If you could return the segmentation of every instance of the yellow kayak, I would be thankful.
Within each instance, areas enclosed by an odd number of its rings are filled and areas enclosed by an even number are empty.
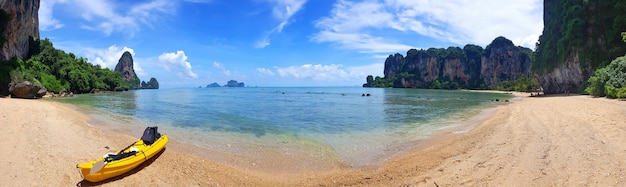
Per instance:
[[[168,141],[168,137],[157,132],[156,127],[148,127],[144,132],[144,136],[140,139],[126,148],[119,151],[117,154],[109,153],[102,157],[85,163],[77,164],[80,173],[85,180],[92,182],[98,182],[120,175],[129,171],[140,165],[145,161],[151,158],[164,149]]]

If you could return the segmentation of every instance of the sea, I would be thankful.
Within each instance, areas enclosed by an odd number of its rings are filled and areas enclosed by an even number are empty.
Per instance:
[[[323,87],[218,87],[214,88],[179,88],[151,90],[139,90],[94,94],[83,94],[65,98],[56,98],[52,101],[63,103],[80,111],[89,117],[87,124],[104,128],[114,132],[124,132],[139,138],[146,126],[158,126],[160,132],[169,136],[171,140],[205,150],[202,154],[209,159],[221,162],[236,162],[241,165],[250,164],[245,159],[263,168],[262,162],[283,165],[283,169],[295,166],[327,168],[328,165],[338,164],[349,167],[357,167],[377,165],[419,145],[436,135],[444,132],[463,133],[481,123],[475,118],[485,111],[503,105],[505,100],[513,100],[514,96],[502,93],[459,90],[405,89],[397,88]]]

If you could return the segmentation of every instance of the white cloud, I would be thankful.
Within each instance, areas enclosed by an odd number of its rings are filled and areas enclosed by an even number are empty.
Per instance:
[[[113,70],[119,61],[123,53],[127,51],[133,56],[133,68],[137,74],[137,75],[142,76],[146,75],[146,74],[135,57],[134,49],[125,46],[121,48],[117,47],[115,44],[105,49],[87,48],[82,49],[85,54],[85,57],[90,60],[90,63],[99,65],[104,68],[108,68]]]
[[[268,40],[271,40],[267,37],[264,38],[258,41],[255,45],[256,48],[263,48],[270,45],[270,41]]]
[[[439,40],[463,45],[468,43],[477,44],[485,46],[498,36],[505,36],[516,44],[532,48],[543,30],[542,18],[543,14],[542,0],[508,0],[504,1],[482,0],[471,1],[461,0],[437,1],[387,0],[356,2],[345,0],[340,0],[335,3],[330,15],[316,21],[315,25],[320,31],[312,36],[312,40],[318,42],[330,42],[337,43],[344,48],[361,50],[363,52],[395,52],[397,48],[410,46],[416,42],[407,41],[388,35],[389,31],[393,32],[409,34],[413,33]]]
[[[339,79],[344,79],[349,76],[349,73],[342,69],[342,65],[330,64],[332,65],[327,65],[315,64],[317,65],[309,64],[305,64],[301,66],[292,66],[281,68],[277,68],[277,73],[282,77],[291,77],[299,79],[305,78],[320,81],[327,81]]]
[[[214,1],[212,0],[184,0],[185,2],[196,3],[211,3]]]
[[[374,37],[368,34],[350,33],[341,33],[329,31],[321,31],[314,37],[314,41],[321,42],[334,42],[339,43],[341,47],[348,49],[355,49],[365,53],[382,53],[400,51],[405,51],[412,48],[417,48],[412,46],[398,43],[381,37]]]
[[[263,48],[270,45],[270,36],[275,33],[281,33],[284,27],[288,25],[292,16],[302,9],[307,0],[267,0],[275,5],[272,8],[273,17],[281,22],[270,31],[266,34],[260,40],[256,42],[255,47],[258,48]]]
[[[117,32],[126,34],[131,37],[136,33],[141,30],[141,24],[151,27],[161,15],[173,14],[175,10],[176,1],[162,0],[154,0],[133,5],[129,7],[118,7],[117,2],[109,0],[91,0],[87,1],[81,0],[61,0],[57,1],[42,2],[42,6],[43,12],[39,14],[43,17],[43,23],[41,26],[42,29],[55,28],[59,28],[63,26],[58,20],[52,17],[52,12],[54,3],[67,3],[73,5],[74,9],[70,12],[79,15],[87,22],[81,28],[89,30],[101,32],[107,35]],[[125,12],[116,12],[116,10],[128,10]]]
[[[52,10],[54,5],[58,2],[64,2],[61,0],[57,1],[53,0],[45,0],[47,1],[42,1],[40,2],[40,6],[38,14],[39,18],[39,25],[40,29],[45,31],[50,30],[55,30],[63,27],[65,25],[61,23],[60,22],[60,21],[54,18],[53,19],[53,15]]]
[[[191,63],[187,61],[187,57],[184,52],[180,50],[175,52],[169,53],[164,53],[159,56],[158,59],[159,64],[166,70],[172,72],[176,73],[179,77],[188,79],[191,78],[198,78],[198,75],[193,72],[192,73],[192,68]]]
[[[231,74],[231,72],[224,67],[221,63],[217,62],[213,62],[213,66],[218,69],[222,71],[222,73],[226,76],[230,76]]]
[[[299,11],[306,2],[306,0],[271,0],[276,3],[276,7],[275,5],[272,10],[274,17],[281,20],[281,22],[277,26],[275,30],[278,32],[282,32],[282,30],[292,16]]]
[[[365,80],[366,76],[371,75],[375,76],[373,77],[379,76],[384,77],[384,72],[383,74],[384,67],[384,63],[373,63],[371,64],[367,64],[360,66],[355,66],[347,67],[346,69],[351,75],[356,77],[360,80],[366,81]],[[378,72],[374,74],[370,72]]]
[[[269,69],[263,68],[257,68],[256,70],[263,75],[267,75],[272,76],[274,75],[274,72]]]
[[[340,64],[332,64],[328,65],[318,64],[306,64],[299,66],[275,67],[271,70],[266,68],[258,68],[256,69],[260,76],[267,76],[271,77],[276,76],[280,77],[280,80],[285,80],[286,77],[292,82],[310,82],[312,81],[317,83],[312,83],[310,84],[332,85],[360,85],[365,83],[367,75],[379,76],[383,76],[384,63],[372,63],[359,66],[349,66],[345,67]],[[379,72],[373,75],[371,72]]]

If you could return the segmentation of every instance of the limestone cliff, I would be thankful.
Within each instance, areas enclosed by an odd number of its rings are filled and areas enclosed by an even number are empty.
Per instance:
[[[545,93],[562,93],[566,91],[573,92],[578,92],[581,86],[585,80],[587,80],[590,75],[589,71],[592,69],[589,65],[581,67],[579,59],[578,53],[574,53],[566,60],[565,64],[559,65],[550,72],[548,73],[534,75],[539,82],[543,88]]]
[[[529,72],[531,62],[529,58],[523,58],[519,48],[514,45],[511,41],[503,37],[497,37],[485,50],[481,62],[481,77],[484,81],[485,85],[490,89],[495,89],[497,84],[502,81],[513,80],[517,79],[523,75],[528,74]]]
[[[470,75],[466,72],[466,63],[464,63],[458,58],[455,58],[451,59],[446,59],[444,60],[443,77],[448,79],[449,80],[459,80],[462,85],[469,86]]]
[[[0,60],[7,60],[12,57],[16,57],[24,59],[28,57],[31,43],[33,45],[37,45],[34,41],[39,40],[39,28],[38,13],[40,2],[39,0],[0,0],[0,7],[6,14],[8,18],[5,24],[0,25],[4,31],[1,35],[4,42],[0,49]]]
[[[503,37],[497,37],[484,51],[480,46],[472,45],[467,45],[462,49],[458,47],[450,47],[446,49],[440,48],[431,48],[427,50],[410,49],[405,57],[400,54],[391,55],[385,60],[384,79],[389,81],[393,81],[392,86],[404,88],[441,88],[454,89],[458,88],[481,89],[494,89],[498,83],[517,79],[524,75],[529,75],[531,59],[529,55],[530,49],[514,46],[511,41]],[[371,80],[364,85],[374,87],[379,86]]]
[[[389,55],[385,62],[384,72],[385,76],[395,77],[397,72],[399,72],[401,67],[402,67],[404,60],[404,56],[398,53],[394,54],[396,55]]]
[[[127,51],[122,54],[122,55],[117,64],[114,71],[119,72],[122,76],[123,80],[127,81],[129,83],[130,89],[132,89],[139,88],[140,84],[139,85],[140,81],[135,72],[133,67],[134,63],[131,53]]]
[[[533,63],[533,69],[534,75],[543,88],[545,93],[549,94],[569,92],[578,92],[584,90],[583,85],[593,73],[595,69],[601,68],[616,58],[626,54],[626,45],[621,39],[620,33],[626,31],[626,1],[620,0],[553,0],[544,2],[544,12],[543,16],[544,30],[537,43],[536,57]]]
[[[159,89],[159,84],[156,78],[152,77],[147,83],[144,81],[141,82],[141,89]]]

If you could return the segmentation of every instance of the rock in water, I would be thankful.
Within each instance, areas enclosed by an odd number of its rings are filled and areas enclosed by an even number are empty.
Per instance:
[[[13,85],[9,88],[9,92],[11,93],[11,97],[20,98],[32,99],[36,98],[40,98],[44,96],[46,94],[47,90],[44,88],[38,85],[32,84],[34,83],[27,81],[26,81]]]
[[[134,64],[132,56],[129,51],[125,51],[119,60],[118,63],[115,68],[115,71],[120,73],[121,74],[123,79],[128,82],[131,83],[131,90],[140,86],[139,83],[140,83],[139,79],[136,74],[133,67]]]
[[[40,0],[0,0],[0,9],[4,10],[8,17],[6,24],[1,26],[6,26],[2,36],[5,42],[1,47],[0,54],[0,60],[7,60],[13,57],[24,59],[28,57],[30,50],[30,45],[35,45],[34,41],[38,41],[40,36],[39,31],[38,12],[40,4]],[[37,43],[34,47],[38,47]]]
[[[150,79],[147,83],[144,81],[141,82],[141,88],[144,89],[159,89],[159,84],[157,80],[154,77]]]

